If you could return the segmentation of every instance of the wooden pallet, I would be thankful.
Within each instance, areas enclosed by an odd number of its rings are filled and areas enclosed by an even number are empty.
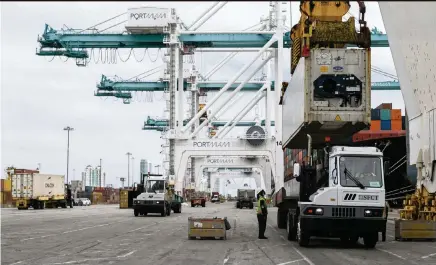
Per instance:
[[[199,218],[189,217],[188,220],[188,238],[191,240],[199,238],[202,239],[214,239],[218,238],[222,240],[226,240],[226,234],[225,219],[221,218]]]

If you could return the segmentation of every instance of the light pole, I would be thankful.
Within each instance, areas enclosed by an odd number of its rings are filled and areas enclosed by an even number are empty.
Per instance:
[[[134,159],[135,159],[132,155],[131,160],[132,158],[132,186],[134,182],[134,166],[135,168],[134,163]]]
[[[154,167],[157,167],[157,174],[159,174],[159,170],[161,166],[162,165],[157,165]]]
[[[133,154],[129,152],[126,153],[126,154],[128,158],[128,172],[127,179],[128,189],[130,186],[130,156]]]
[[[67,139],[68,137],[67,144],[67,168],[66,181],[68,185],[69,182],[69,141],[70,131],[74,131],[74,128],[73,128],[69,126],[68,126],[63,129],[63,130],[67,131]]]

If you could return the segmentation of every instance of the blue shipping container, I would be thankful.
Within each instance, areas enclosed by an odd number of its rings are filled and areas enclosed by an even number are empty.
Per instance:
[[[391,130],[391,120],[381,120],[381,130]]]
[[[389,120],[390,122],[391,118],[391,110],[387,109],[381,109],[380,112],[380,120],[384,121],[384,120],[388,121]]]
[[[371,109],[371,120],[380,120],[380,109]]]

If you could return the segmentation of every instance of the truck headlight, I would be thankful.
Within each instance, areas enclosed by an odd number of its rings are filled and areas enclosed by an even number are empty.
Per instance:
[[[319,207],[310,207],[308,208],[303,212],[307,215],[323,215],[323,208]]]
[[[382,209],[364,209],[364,217],[383,217],[383,214],[384,210]]]

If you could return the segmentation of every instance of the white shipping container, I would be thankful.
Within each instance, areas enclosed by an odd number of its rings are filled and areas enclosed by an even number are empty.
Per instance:
[[[347,137],[369,126],[371,109],[370,104],[370,60],[366,57],[371,56],[363,49],[313,49],[309,58],[301,58],[291,79],[283,97],[282,124],[283,147],[292,148],[307,148],[307,134],[311,134],[313,146],[324,145],[325,137],[329,136],[332,144],[337,144],[341,141],[346,141]]]
[[[143,7],[139,8],[134,8],[128,9],[128,20],[126,25],[126,29],[134,31],[138,29],[145,29],[143,30],[151,29],[155,29],[159,28],[168,27],[168,24],[176,22],[176,17],[172,8]]]
[[[64,184],[64,175],[40,174],[12,174],[12,198],[19,198],[36,199],[39,197],[45,196],[49,197],[56,196],[60,196],[64,195],[65,191]]]

